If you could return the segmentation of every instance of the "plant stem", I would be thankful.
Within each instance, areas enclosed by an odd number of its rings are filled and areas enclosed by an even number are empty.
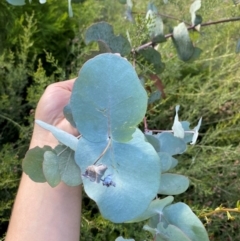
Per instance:
[[[240,17],[234,17],[236,18],[224,19],[216,21],[213,21],[200,24],[202,28],[203,27],[204,27],[217,24],[229,22],[240,21]],[[156,44],[155,43],[151,41],[149,42],[144,44],[140,46],[135,49],[131,50],[135,52],[148,47],[152,47]],[[173,36],[173,33],[170,33],[165,35],[165,38],[169,38]],[[190,26],[186,28],[189,30],[194,30],[196,26]]]
[[[111,143],[111,139],[109,139],[109,141],[107,145],[103,151],[97,159],[93,164],[94,166],[101,158],[101,156],[102,158],[108,149]]]

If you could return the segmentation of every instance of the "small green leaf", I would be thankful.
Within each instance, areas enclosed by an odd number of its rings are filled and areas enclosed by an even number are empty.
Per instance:
[[[54,149],[58,155],[59,163],[59,169],[62,181],[69,186],[77,186],[81,184],[82,182],[81,176],[81,172],[79,167],[76,163],[74,159],[74,151],[73,151],[69,148],[63,145],[59,145]]]
[[[99,49],[99,53],[110,53],[111,51],[111,49],[109,47],[104,41],[99,40],[97,41],[98,43]]]
[[[161,97],[161,92],[158,90],[157,90],[152,93],[151,94],[148,99],[148,104],[151,104],[155,102],[155,101],[160,99]]]
[[[209,238],[206,231],[204,226],[200,220],[198,218],[186,204],[179,202],[175,204],[173,204],[168,206],[163,209],[163,214],[164,218],[162,219],[164,223],[168,225],[169,224],[173,225],[179,228],[190,240],[199,241],[209,241]]]
[[[129,223],[135,222],[139,222],[150,218],[156,215],[157,214],[161,214],[163,209],[167,206],[171,204],[173,202],[174,198],[171,196],[169,196],[162,199],[156,199],[152,201],[146,211],[136,218],[128,222],[131,222]]]
[[[161,176],[161,183],[160,187],[158,191],[159,194],[168,195],[176,195],[180,194],[184,192],[188,189],[189,185],[189,179],[186,177],[182,175],[169,173],[163,173]]]
[[[46,179],[43,173],[43,169],[42,166],[44,158],[43,159],[44,152],[49,151],[50,151],[53,149],[49,146],[45,146],[42,148],[38,147],[28,150],[22,164],[23,171],[34,181],[37,182],[46,182]]]
[[[155,5],[152,2],[148,4],[148,5],[146,17],[148,30],[149,30],[149,34],[151,39],[155,39],[154,43],[166,41],[165,40],[163,29],[163,22],[161,18]]]
[[[161,168],[162,166],[161,172],[163,173],[170,170],[171,169],[177,165],[178,161],[169,154],[164,152],[158,152],[159,158],[160,156],[161,164]]]
[[[44,154],[43,168],[43,172],[46,179],[50,186],[53,187],[57,186],[60,182],[61,181],[61,177],[59,169],[59,160],[57,155],[52,151],[46,151]]]
[[[109,24],[105,22],[100,22],[92,25],[88,28],[85,34],[85,40],[86,44],[88,44],[95,41],[101,41],[105,43],[111,51],[113,53],[119,53],[123,56],[130,54],[131,48],[129,41],[121,35],[118,36],[114,35],[113,27]]]
[[[189,33],[185,25],[185,23],[181,23],[176,27],[174,27],[173,34],[173,38],[172,36],[173,42],[177,50],[179,58],[183,61],[189,61],[193,55],[194,53],[194,49],[193,45],[189,36]]]
[[[170,133],[164,132],[160,134],[157,134],[156,136],[160,143],[160,151],[163,152],[169,153],[172,157],[172,155],[181,154],[185,151],[187,147],[185,142],[181,139],[177,137],[175,137]]]
[[[160,236],[160,239],[156,239],[160,241],[166,241],[164,240],[171,241],[191,241],[179,228],[175,226],[170,224],[166,226],[165,228],[163,223],[159,223],[157,226],[157,228],[159,232],[157,236]]]
[[[160,147],[158,139],[154,136],[149,134],[145,134],[145,137],[149,143],[153,146],[157,153],[158,152],[160,151]]]
[[[147,47],[149,48],[142,49],[137,52],[144,57],[145,61],[146,61],[150,64],[153,64],[154,69],[156,73],[157,74],[161,73],[164,69],[165,68],[165,64],[162,62],[161,61],[161,56],[159,52],[153,48],[151,47]]]
[[[191,20],[193,26],[195,26],[201,23],[200,20],[199,16],[196,20],[196,11],[198,11],[201,7],[201,0],[196,0],[191,4],[190,8]]]

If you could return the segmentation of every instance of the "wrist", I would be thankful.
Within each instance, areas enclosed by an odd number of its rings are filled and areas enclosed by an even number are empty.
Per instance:
[[[42,147],[46,145],[51,147],[53,148],[58,145],[59,142],[58,141],[52,134],[52,133],[44,129],[36,124],[35,124],[30,144],[29,149],[31,149],[37,146]]]

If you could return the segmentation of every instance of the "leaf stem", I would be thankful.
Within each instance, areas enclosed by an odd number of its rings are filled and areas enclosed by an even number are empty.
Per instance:
[[[102,158],[107,151],[110,146],[111,143],[111,139],[109,139],[109,141],[107,145],[103,151],[97,159],[93,164],[94,165]]]

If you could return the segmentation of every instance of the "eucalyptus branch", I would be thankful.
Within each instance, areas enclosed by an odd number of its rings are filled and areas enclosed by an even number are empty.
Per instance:
[[[240,21],[240,17],[234,17],[236,18],[224,19],[216,21],[213,21],[200,24],[201,27],[205,27],[207,26],[214,25],[222,23],[231,22]],[[149,42],[144,44],[140,46],[135,49],[132,50],[133,53],[133,51],[135,52],[148,47],[152,47],[156,44],[152,41]],[[173,33],[168,33],[170,34],[166,34],[165,37],[166,39],[172,37],[173,35]],[[197,27],[195,26],[190,26],[186,28],[189,30],[193,30]]]

